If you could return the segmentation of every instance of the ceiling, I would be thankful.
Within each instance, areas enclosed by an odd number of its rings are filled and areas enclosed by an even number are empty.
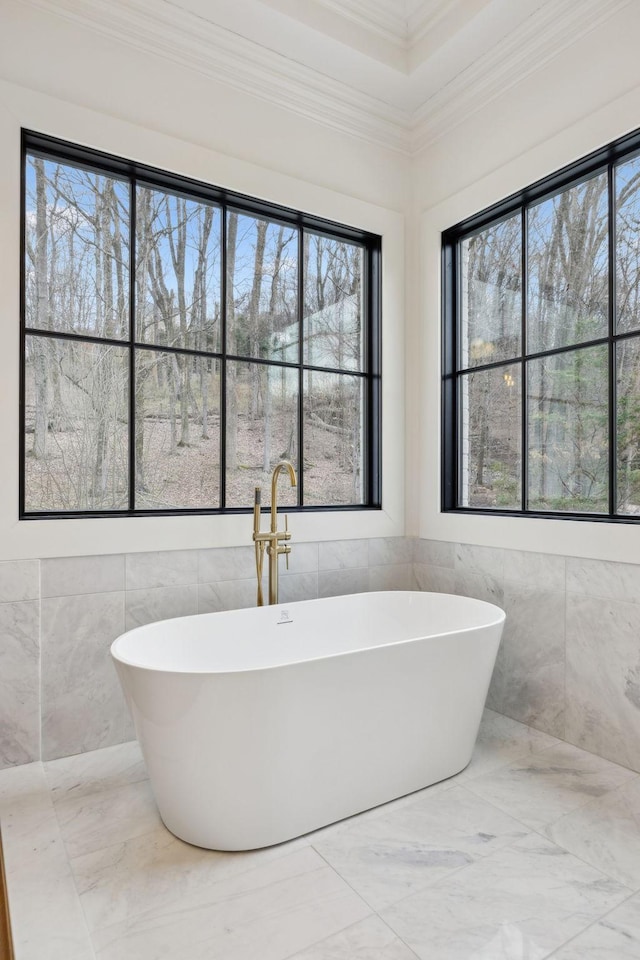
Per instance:
[[[543,68],[544,64],[634,0],[23,0],[125,42],[319,122],[408,155],[420,151],[524,77]]]

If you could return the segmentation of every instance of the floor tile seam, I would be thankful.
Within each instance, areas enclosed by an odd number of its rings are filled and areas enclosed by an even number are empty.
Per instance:
[[[543,839],[555,845],[571,856],[600,873],[607,878],[613,880],[621,886],[629,890],[631,896],[635,895],[640,892],[640,880],[637,887],[633,887],[615,876],[603,867],[594,865],[593,863],[574,851],[565,846],[561,841],[550,837],[542,831],[559,821],[554,821],[553,824],[549,824],[544,828],[531,828],[533,832],[540,836]]]
[[[552,960],[566,947],[583,935],[588,931],[597,926],[612,913],[620,908],[630,900],[636,896],[636,892],[632,892],[629,896],[612,907],[600,916],[591,922],[584,928],[555,948],[553,952],[545,960]]]
[[[538,831],[533,827],[526,823],[509,811],[499,806],[493,801],[472,790],[467,784],[459,784],[475,800],[481,800],[492,808],[498,814],[509,816],[513,820],[524,828],[525,832],[525,836]],[[521,836],[519,840],[524,839]],[[484,859],[482,856],[478,859]],[[491,850],[491,853],[496,852]],[[511,846],[509,844],[504,846]]]
[[[54,796],[54,790],[50,789],[52,802],[55,808],[69,801],[69,803],[94,797],[98,794],[107,793],[111,791],[120,789],[125,787],[150,781],[148,774],[138,779],[128,781],[118,786],[106,787],[97,787],[85,793],[74,795]]]
[[[219,884],[224,884],[246,875],[257,869],[260,869],[261,865],[254,863],[227,877],[213,879],[209,886],[215,886]],[[136,912],[128,913],[126,917],[126,922],[140,920],[144,920],[146,914],[151,914],[153,920],[153,915],[157,908],[155,905],[147,906]],[[327,866],[326,861],[322,866],[318,865],[310,870],[306,869],[294,874],[286,879],[297,879],[323,869]],[[94,927],[90,925],[90,930],[93,934],[102,932],[125,921],[115,921],[104,924],[99,924]],[[95,853],[100,853],[110,848],[109,846],[96,851],[91,851],[87,854],[81,854],[76,857],[69,858],[72,874],[77,888],[76,875],[72,865],[74,861],[88,855],[91,856]],[[256,891],[261,891],[281,881],[274,881],[270,880],[258,885],[252,889]],[[198,903],[192,904],[184,909],[199,909],[208,905],[209,901],[204,901]],[[245,895],[242,892],[237,894],[232,895],[229,899],[233,900]],[[268,861],[269,864],[276,863],[279,858]],[[94,885],[86,891],[99,889]],[[289,856],[298,851],[292,851],[284,856]],[[199,848],[203,853],[207,852],[206,848]],[[80,899],[82,903],[83,894],[78,893]],[[180,840],[168,832],[173,839]],[[222,851],[209,851],[215,853],[224,852]],[[144,834],[139,836],[141,837],[148,836],[148,834]],[[127,843],[130,841],[120,841],[120,843]],[[135,837],[130,840],[137,840],[139,837]],[[185,841],[179,841],[189,846]],[[167,907],[169,913],[172,911]]]
[[[96,790],[84,795],[73,797],[65,797],[55,801],[52,797],[52,803],[56,811],[66,804],[70,805],[82,801],[93,799],[98,795],[103,795],[107,798],[130,787],[137,786],[143,783],[150,783],[150,777]]]
[[[387,924],[400,939],[402,938],[399,932],[395,930],[383,915],[384,911],[395,908],[406,900],[430,889],[443,882],[447,882],[456,875],[486,860],[517,843],[523,840],[530,835],[530,831],[522,836],[485,855],[453,868],[445,874],[432,879],[414,888],[396,899],[385,904],[385,906],[379,909],[370,904],[365,895],[356,890],[348,880],[342,876],[339,870],[327,861],[334,870],[372,910],[382,920]],[[321,856],[326,859],[320,851],[316,851]]]
[[[310,838],[317,832],[328,831],[335,827],[335,837],[353,827],[358,826],[363,815],[367,814],[367,820],[376,821],[385,815],[392,816],[395,812],[406,809],[414,803],[418,803],[423,798],[416,796],[430,787],[422,787],[410,793],[362,811],[349,817],[334,822],[303,835],[311,846],[314,843]],[[447,791],[458,785],[454,779],[456,775],[428,786],[434,786],[446,783],[434,796]],[[392,804],[399,804],[392,810],[386,809]]]
[[[62,846],[62,850],[66,863],[69,878],[73,886],[75,893],[77,904],[82,920],[87,942],[90,948],[92,956],[95,960],[96,956],[94,948],[92,933],[90,928],[79,891],[69,855],[55,805],[51,797],[51,791],[49,791],[49,798],[55,822]],[[45,773],[45,782],[46,780],[46,771]]]
[[[304,955],[309,949],[319,947],[331,940],[334,937],[345,932],[374,917],[376,917],[384,923],[381,918],[378,917],[374,910],[372,913],[358,921],[352,922],[324,937],[309,944],[301,949],[296,951],[281,958],[281,960],[296,960]],[[386,924],[385,924],[391,933],[396,933]],[[418,960],[420,959],[411,951],[413,956]]]
[[[75,872],[73,869],[74,862],[82,858],[89,856],[93,857],[119,846],[123,846],[128,844],[133,841],[142,840],[153,835],[160,826],[170,833],[161,821],[153,829],[143,831],[132,836],[107,843],[102,846],[96,847],[73,855],[69,853],[67,841],[63,838],[63,842],[65,846],[65,851],[75,878]]]
[[[580,809],[595,801],[601,800],[605,796],[610,796],[623,787],[626,787],[640,776],[634,771],[630,771],[629,768],[622,767],[623,770],[628,771],[633,775],[613,787],[605,789],[598,797],[588,796],[581,802],[571,809],[566,811],[554,820],[544,824],[545,828],[565,816],[575,812]],[[473,785],[480,777],[468,778],[465,782],[468,788],[477,796],[483,797],[477,790],[473,790]],[[498,808],[507,813],[516,819],[521,820],[516,815],[501,807]],[[524,823],[531,830],[537,830],[535,826]],[[494,772],[498,772],[497,768],[496,771],[491,771],[484,775],[488,777]],[[497,806],[497,803],[493,800],[488,800]],[[611,761],[605,761],[609,763],[614,763]],[[622,766],[618,764],[613,764],[616,766]],[[519,762],[515,759],[514,763]],[[499,768],[504,771],[505,768]]]
[[[552,749],[565,742],[557,738],[557,742],[544,747],[534,752],[523,748],[522,753],[519,753],[502,763],[501,763],[487,771],[467,775],[462,782],[472,781],[484,776],[489,776],[502,770],[506,767],[519,762],[528,757],[535,757],[540,755],[547,751]],[[467,770],[471,763],[469,764],[454,777],[462,774]]]
[[[186,901],[176,908],[174,901],[159,911],[158,905],[148,905],[134,913],[128,913],[125,918],[97,924],[89,928],[91,936],[102,934],[113,928],[139,923],[155,925],[161,923],[165,917],[168,923],[175,922],[175,916],[192,913],[211,907],[217,903],[238,901],[247,895],[246,889],[228,895],[217,901],[202,898],[195,893],[186,895]],[[279,884],[299,880],[325,870],[328,866],[342,881],[343,879],[331,865],[321,855],[317,854],[324,862],[311,868],[301,869],[283,878],[264,880],[251,888],[251,894],[260,893]],[[213,880],[211,887],[227,884],[261,867],[257,863],[241,871],[230,876]],[[348,884],[351,890],[370,910],[374,912],[358,893]],[[331,901],[337,900],[337,895],[331,894]],[[293,910],[301,908],[302,904],[298,904]],[[270,860],[269,865],[278,861]],[[205,852],[207,848],[198,848]],[[292,851],[291,855],[298,851]],[[270,913],[263,916],[271,916]]]
[[[357,891],[350,881],[342,875],[338,869],[332,864],[322,852],[318,850],[311,844],[310,846],[314,851],[325,863],[332,871],[353,893],[357,898],[363,902],[373,915],[379,915],[377,911],[361,893]]]
[[[503,813],[508,815],[520,823],[531,832],[540,833],[540,830],[550,826],[565,816],[575,813],[583,808],[592,802],[594,798],[590,797],[565,812],[555,819],[538,826],[524,820],[506,806],[502,806],[494,799],[490,799],[478,791],[473,789],[473,781],[469,781],[466,786],[476,797],[482,799],[491,804]]]

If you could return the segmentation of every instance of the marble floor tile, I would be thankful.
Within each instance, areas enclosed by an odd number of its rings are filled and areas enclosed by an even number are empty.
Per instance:
[[[596,923],[592,925],[565,946],[552,954],[553,960],[637,960],[640,955],[640,897],[636,895],[617,907]]]
[[[42,764],[36,763],[4,772],[0,779],[0,808],[4,861],[8,882],[8,898],[16,960],[93,960],[94,954],[45,778]]]
[[[485,775],[465,781],[467,788],[534,829],[540,829],[597,797],[601,797],[638,775],[631,771],[565,743],[560,743],[539,754],[529,756]]]
[[[640,890],[640,776],[612,792],[581,807],[574,812],[566,815],[546,828],[545,833],[552,840],[598,869],[635,890]]]
[[[416,956],[378,916],[372,916],[296,954],[290,960],[416,960]]]
[[[558,739],[521,723],[485,708],[470,765],[453,779],[461,781],[479,777],[521,758],[540,753],[545,750],[560,743]]]
[[[44,763],[45,772],[51,795],[54,803],[145,780],[148,776],[139,745],[135,739],[121,744]]]
[[[628,897],[627,889],[538,835],[529,836],[461,870],[435,887],[430,887],[383,911],[382,918],[422,960],[541,960]]]
[[[227,853],[198,848],[176,838],[161,824],[154,831],[121,843],[110,844],[97,851],[71,859],[71,867],[89,927],[93,930],[130,920],[135,917],[172,909],[177,901],[193,897],[205,899],[206,890],[233,878],[307,846],[306,840],[300,839],[255,851]]]
[[[72,858],[152,832],[162,823],[148,780],[113,789],[60,801],[55,808],[68,856]]]
[[[95,932],[93,940],[98,960],[187,960],[283,960],[370,915],[370,909],[326,863],[308,846],[286,856],[201,891],[176,898],[171,908],[146,913],[128,922],[111,925]]]
[[[41,870],[40,875],[27,877],[14,873],[11,878],[9,905],[16,960],[94,960],[95,955],[73,879],[69,872],[62,875],[50,875]]]
[[[461,787],[455,786],[449,790],[426,796],[387,814],[369,820],[353,819],[347,828],[323,838],[310,838],[311,844],[344,879],[377,911],[430,884],[436,883],[444,877],[526,834],[527,830],[523,825]]]

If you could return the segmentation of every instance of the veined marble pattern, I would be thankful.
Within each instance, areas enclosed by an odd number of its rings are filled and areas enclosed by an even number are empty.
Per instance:
[[[640,896],[636,895],[613,910],[606,916],[591,926],[567,945],[552,954],[553,960],[636,960],[640,955]]]
[[[640,770],[640,615],[640,604],[626,601],[583,596],[569,593],[567,597],[567,706],[566,719],[568,739],[584,748]]]
[[[493,675],[488,704],[502,710],[509,716],[562,738],[565,731],[565,659],[564,594],[541,589],[536,586],[507,579],[504,583],[503,607],[506,613],[506,621]]]
[[[472,764],[458,776],[272,849],[225,854],[196,848],[171,836],[159,819],[137,745],[128,743],[73,757],[0,771],[0,816],[9,870],[9,893],[19,960],[330,960],[544,960],[625,960],[640,957],[640,855],[637,822],[640,776],[486,710]]]
[[[125,630],[125,592],[58,597],[41,601],[42,631],[42,757],[48,760],[132,739],[133,730],[117,676],[109,655],[110,644]]]
[[[0,767],[27,763],[40,757],[40,707],[39,696],[40,674],[40,658],[39,641],[40,619],[39,604],[36,600],[0,603]]]

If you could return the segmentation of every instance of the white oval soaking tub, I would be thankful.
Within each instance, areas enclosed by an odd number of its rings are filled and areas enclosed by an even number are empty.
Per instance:
[[[171,832],[194,845],[220,850],[246,850],[279,843],[447,778],[464,768],[471,758],[505,617],[499,607],[470,598],[417,592],[380,592],[178,618],[136,628],[118,638],[110,648],[133,718],[162,820]]]

